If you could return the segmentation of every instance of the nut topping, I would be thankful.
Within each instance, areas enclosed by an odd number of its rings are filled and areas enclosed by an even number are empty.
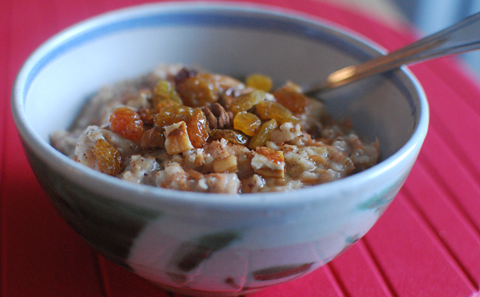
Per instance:
[[[210,107],[212,108],[206,107],[204,108],[204,112],[207,118],[207,120],[209,124],[210,129],[216,129],[220,128],[221,129],[229,127],[230,125],[231,120],[229,114],[225,111],[224,107],[217,103],[215,103]]]

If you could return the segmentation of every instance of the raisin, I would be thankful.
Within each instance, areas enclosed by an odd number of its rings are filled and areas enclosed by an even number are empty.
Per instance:
[[[243,133],[236,131],[228,129],[212,129],[209,134],[212,139],[217,140],[224,139],[235,144],[245,145],[248,141],[248,137],[243,134]]]
[[[218,89],[216,85],[215,80],[213,76],[209,74],[199,74],[189,78],[179,85],[177,89],[179,94],[182,99],[184,104],[191,107],[198,107],[205,106],[214,102],[218,100]]]
[[[264,101],[256,105],[256,113],[262,120],[266,120],[275,119],[280,125],[286,122],[290,122],[294,124],[298,123],[299,119],[292,114],[289,110],[282,105],[276,102],[268,102]]]
[[[194,109],[186,106],[169,106],[163,108],[156,116],[155,121],[156,125],[162,127],[170,125],[181,121],[188,122],[192,116]]]
[[[129,140],[134,141],[139,141],[144,131],[143,122],[140,116],[136,112],[131,109],[127,107],[120,107],[115,109],[110,118],[110,127],[112,131],[119,134],[123,137]]]
[[[233,113],[237,113],[248,110],[265,99],[265,92],[260,90],[256,90],[249,93],[241,95],[235,99],[236,100],[231,103],[230,109]]]
[[[177,106],[182,105],[175,101],[168,99],[157,102],[159,103],[155,106],[155,110],[157,113],[161,111],[163,108],[171,106]]]
[[[272,119],[262,124],[259,131],[250,141],[248,145],[249,149],[254,149],[261,146],[265,145],[265,143],[269,140],[270,136],[270,135],[278,126],[278,125],[275,119]]]
[[[307,97],[303,94],[297,91],[290,87],[282,87],[273,93],[274,97],[275,97],[276,101],[288,109],[293,113],[300,114],[304,113],[307,105]]]
[[[180,97],[176,91],[172,83],[166,80],[160,80],[155,87],[153,94],[153,106],[157,106],[161,101],[166,100],[171,100],[179,104],[183,104],[183,103]]]
[[[246,86],[249,87],[267,92],[268,92],[272,89],[273,85],[273,83],[270,77],[260,74],[252,74],[246,78]]]
[[[142,149],[147,150],[152,150],[161,149],[165,148],[165,139],[162,132],[162,128],[157,126],[155,127],[150,129],[144,132],[141,139],[141,145]]]
[[[249,136],[253,136],[257,133],[260,128],[261,124],[261,120],[254,114],[247,112],[243,111],[236,114],[234,119],[233,121],[234,125],[234,129],[241,131],[247,135]]]
[[[187,124],[187,130],[189,138],[194,148],[200,148],[204,146],[207,141],[209,137],[207,120],[205,114],[199,109],[195,109],[191,118]]]
[[[175,75],[174,80],[175,84],[177,87],[191,77],[197,75],[197,71],[195,70],[189,70],[185,68],[183,68]]]
[[[121,166],[122,160],[120,152],[113,146],[103,139],[98,139],[95,143],[92,151],[97,160],[97,164],[100,172],[113,176],[118,175],[122,170]]]
[[[153,125],[155,121],[155,114],[156,116],[155,110],[146,108],[145,108],[138,110],[138,112],[137,112],[143,122],[148,125]]]

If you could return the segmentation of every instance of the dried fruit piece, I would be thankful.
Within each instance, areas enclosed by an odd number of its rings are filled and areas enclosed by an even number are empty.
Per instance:
[[[260,146],[262,146],[269,140],[270,136],[270,135],[278,126],[278,125],[275,119],[266,122],[262,124],[259,131],[250,141],[248,145],[249,149],[254,149]]]
[[[164,100],[171,100],[179,104],[183,104],[183,103],[180,97],[177,93],[172,83],[166,80],[160,80],[155,87],[153,94],[153,105],[157,107],[158,103]]]
[[[194,148],[200,148],[204,146],[209,137],[207,120],[205,114],[199,109],[195,109],[191,118],[187,124],[187,130],[190,140]]]
[[[239,144],[244,145],[248,142],[248,137],[241,133],[233,130],[227,129],[212,129],[209,134],[212,139],[217,140],[224,139],[235,144]]]
[[[155,121],[155,119],[156,113],[154,109],[144,108],[137,111],[137,112],[144,124],[153,125]]]
[[[234,120],[233,119],[234,129],[241,131],[247,135],[250,136],[254,136],[259,131],[261,124],[261,120],[254,114],[247,112],[243,111],[245,112],[240,112],[236,114]]]
[[[163,108],[156,116],[155,121],[156,125],[162,127],[176,123],[181,121],[188,122],[192,116],[194,109],[186,106],[169,106]]]
[[[165,139],[162,132],[162,128],[161,128],[157,126],[144,132],[141,139],[141,145],[142,149],[147,150],[152,150],[161,149],[165,148]]]
[[[123,137],[132,141],[139,141],[141,138],[144,131],[143,126],[143,121],[137,113],[131,109],[127,107],[120,107],[115,109],[110,118],[110,127],[112,131],[119,134]]]
[[[273,85],[273,83],[270,77],[260,74],[252,74],[246,78],[246,86],[249,87],[267,92],[268,92],[272,89]]]
[[[274,92],[273,91],[274,98],[275,96],[276,101],[288,109],[292,112],[298,114],[304,113],[307,105],[308,100],[306,96],[299,91],[296,87],[291,84],[289,84],[281,88]]]
[[[184,104],[191,107],[196,107],[205,106],[218,100],[218,89],[215,80],[213,76],[209,74],[199,74],[189,78],[177,87],[178,92],[183,101]]]
[[[249,110],[249,109],[263,101],[265,98],[265,92],[260,90],[255,90],[251,92],[246,94],[241,95],[235,99],[235,101],[231,103],[230,110],[234,113],[236,113]]]
[[[189,70],[185,68],[183,68],[175,75],[174,80],[175,84],[177,87],[185,81],[191,77],[197,75],[197,71],[195,70]]]
[[[266,120],[275,119],[280,125],[286,122],[290,122],[294,124],[298,123],[299,119],[292,114],[289,110],[280,104],[275,102],[264,101],[256,105],[256,113],[262,120]]]
[[[172,106],[178,106],[183,105],[175,101],[168,99],[165,100],[162,100],[158,102],[159,103],[155,106],[155,110],[158,114],[163,108],[167,107]]]
[[[103,139],[98,139],[95,143],[92,151],[97,160],[97,164],[99,172],[105,173],[109,175],[114,176],[118,175],[122,170],[121,166],[122,162],[122,158],[120,152],[113,146]]]

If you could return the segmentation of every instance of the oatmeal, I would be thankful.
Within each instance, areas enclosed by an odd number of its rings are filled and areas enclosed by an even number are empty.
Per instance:
[[[51,136],[51,143],[55,148],[76,161],[93,169],[130,182],[177,190],[233,194],[272,191],[287,191],[336,180],[366,169],[376,164],[379,155],[378,142],[366,143],[356,135],[348,121],[335,121],[325,114],[323,105],[318,101],[303,95],[298,86],[290,82],[275,90],[269,77],[258,74],[251,75],[242,82],[231,77],[172,65],[159,67],[145,76],[101,89],[86,105],[72,126],[68,131],[56,131]]]

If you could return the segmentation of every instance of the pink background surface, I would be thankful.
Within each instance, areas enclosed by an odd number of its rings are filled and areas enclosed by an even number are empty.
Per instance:
[[[412,70],[423,85],[430,103],[431,119],[430,129],[422,151],[404,187],[385,214],[367,235],[339,257],[320,269],[302,278],[255,293],[250,297],[302,296],[479,296],[480,270],[480,113],[480,87],[453,57],[411,66]],[[28,55],[45,40],[66,27],[91,16],[111,10],[145,2],[133,0],[76,0],[72,1],[50,0],[0,0],[0,252],[0,292],[3,297],[30,296],[177,296],[166,292],[122,269],[95,253],[57,214],[36,181],[25,159],[10,112],[10,92],[16,74]],[[392,29],[364,15],[318,1],[302,0],[259,0],[255,2],[285,7],[330,20],[355,30],[380,44],[391,51],[414,40],[413,29]]]

